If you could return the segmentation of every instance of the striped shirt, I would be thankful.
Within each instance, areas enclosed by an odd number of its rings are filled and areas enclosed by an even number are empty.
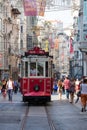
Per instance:
[[[81,94],[87,94],[87,84],[85,83],[83,83],[79,86],[81,86]]]

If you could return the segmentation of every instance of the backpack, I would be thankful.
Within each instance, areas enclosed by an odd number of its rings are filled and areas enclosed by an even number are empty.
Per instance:
[[[18,87],[18,85],[16,81],[14,81],[14,87]]]
[[[54,85],[54,90],[57,90],[58,88],[58,86],[56,85]]]

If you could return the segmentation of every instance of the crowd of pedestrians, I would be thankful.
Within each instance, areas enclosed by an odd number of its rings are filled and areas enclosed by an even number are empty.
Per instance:
[[[53,90],[54,93],[58,93],[59,99],[60,100],[62,100],[62,95],[65,94],[66,98],[69,102],[73,104],[74,103],[78,103],[78,102],[80,98],[82,108],[81,111],[84,112],[86,111],[87,97],[87,77],[84,77],[80,80],[72,78],[69,78],[67,75],[64,79],[60,79],[55,81],[54,83]],[[6,98],[8,94],[8,99],[11,103],[12,101],[13,93],[15,93],[16,94],[19,90],[20,92],[20,86],[18,82],[19,81],[13,81],[12,76],[11,78],[10,76],[8,80],[4,79],[1,81],[0,82],[0,93],[2,94],[3,98],[3,99],[7,99]],[[74,97],[76,97],[75,101],[74,98]]]
[[[7,81],[4,77],[4,79],[0,81],[0,92],[2,95],[4,100],[5,98],[6,100],[7,95],[8,97],[8,99],[11,103],[12,101],[13,93],[17,94],[19,88],[19,84],[18,81],[12,79],[11,75]]]
[[[84,112],[86,111],[87,97],[87,77],[84,77],[80,80],[74,78],[70,78],[67,76],[65,76],[65,78],[63,80],[61,79],[58,80],[56,85],[57,85],[56,89],[57,88],[56,92],[58,93],[59,100],[62,100],[62,95],[65,94],[66,98],[69,102],[73,104],[74,103],[78,103],[78,102],[80,98],[82,108],[81,111]]]

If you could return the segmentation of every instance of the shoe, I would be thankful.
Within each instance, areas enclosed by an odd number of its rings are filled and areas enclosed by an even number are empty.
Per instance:
[[[81,112],[83,112],[84,111],[82,107]]]
[[[72,101],[69,102],[72,103]]]
[[[84,109],[84,112],[86,112],[86,109]]]
[[[86,112],[86,108],[84,108],[84,112]]]
[[[86,110],[87,109],[83,108],[82,107],[81,112],[86,112]]]
[[[75,104],[78,102],[76,99]]]

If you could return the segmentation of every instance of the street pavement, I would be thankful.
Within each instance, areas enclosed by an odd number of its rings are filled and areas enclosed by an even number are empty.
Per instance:
[[[13,93],[13,101],[11,102],[15,103],[19,103],[22,102],[22,96],[20,92],[19,92],[16,94]],[[0,92],[0,103],[9,103],[8,99],[8,95],[7,95],[5,100]],[[56,94],[52,94],[51,96],[51,100],[54,101],[59,100],[59,97],[57,93]],[[79,99],[78,103],[75,104],[75,103],[72,104],[76,106],[74,107],[76,107],[81,110],[81,103]],[[62,96],[62,100],[66,100],[66,97],[64,93]],[[76,95],[74,98],[74,102],[75,102],[76,99]]]
[[[17,92],[19,93],[15,94],[13,92],[13,96],[11,97],[13,97],[13,101],[11,102],[16,103],[20,103],[22,101],[22,97],[21,93]],[[9,103],[8,98],[8,93],[5,99],[3,97],[1,93],[0,94],[0,103]]]
[[[78,103],[75,103],[76,98],[76,94],[74,97],[74,101],[73,105],[76,105],[74,106],[81,110],[81,103],[79,99]],[[59,100],[59,98],[58,94],[52,94],[51,98],[53,102],[54,101]],[[65,94],[62,95],[62,100],[67,100]]]
[[[86,130],[87,128],[87,112],[81,112],[81,104],[79,99],[79,102],[75,104],[76,103],[71,104],[66,98],[65,93],[62,97],[62,101],[59,100],[59,95],[56,93],[51,95],[51,100],[52,100],[47,106],[48,114],[50,115],[50,119],[52,120],[54,127],[55,125],[56,130]],[[2,115],[4,113],[5,117],[7,112],[7,117],[5,118],[1,117],[1,121],[3,119],[3,123],[0,124],[0,130],[19,130],[19,124],[13,123],[5,123],[5,122],[7,118],[10,111],[11,110],[9,117],[11,117],[12,112],[13,114],[14,120],[16,113],[20,115],[25,114],[23,113],[26,106],[21,106],[22,97],[21,93],[17,92],[19,93],[15,94],[13,92],[13,101],[11,103],[8,101],[8,94],[6,98],[7,99],[3,99],[2,94],[0,94],[1,113],[1,115]],[[43,105],[38,107],[38,105],[34,106],[34,108],[31,104],[29,111],[29,114],[31,114],[29,118],[28,122],[26,126],[27,127],[26,129],[28,130],[28,127],[31,130],[38,130],[37,126],[41,128],[40,130],[43,130],[47,128],[46,126],[44,125],[45,123],[46,120],[40,120],[45,118],[42,116],[43,112]],[[43,129],[42,128],[43,125],[45,126]],[[36,122],[41,122],[41,123],[36,123]],[[34,121],[35,123],[37,124],[33,124]],[[3,108],[5,105],[5,109]],[[18,106],[17,107],[17,108],[14,107]],[[41,112],[39,111],[42,110]],[[42,113],[41,115],[39,114]],[[13,119],[8,119],[11,120]],[[7,127],[4,126],[6,125]],[[6,112],[5,110],[6,108]],[[21,112],[20,110],[21,108]],[[76,100],[76,97],[75,98]],[[6,103],[8,104],[5,104]],[[10,107],[9,105],[10,104]],[[41,109],[38,109],[39,108]],[[3,110],[5,111],[2,111]],[[22,111],[23,109],[23,112]],[[5,128],[7,129],[4,129]]]

